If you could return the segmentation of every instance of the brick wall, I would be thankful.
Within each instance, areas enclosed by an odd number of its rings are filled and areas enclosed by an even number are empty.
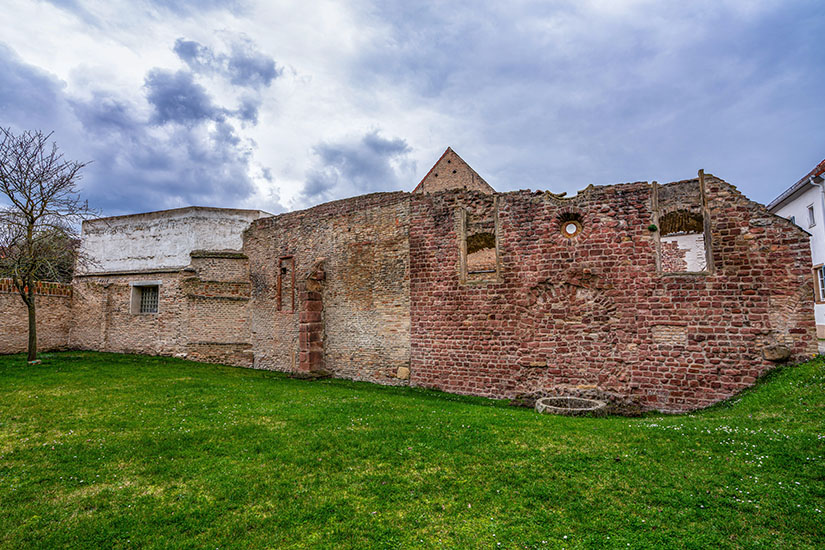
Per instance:
[[[454,192],[411,196],[410,258],[411,296],[411,383],[456,392],[508,398],[521,393],[571,393],[591,391],[630,396],[646,407],[675,411],[697,408],[724,399],[753,383],[756,377],[774,365],[762,357],[766,347],[787,346],[792,360],[802,360],[815,353],[807,238],[805,234],[744,197],[723,181],[708,175],[705,194],[696,198],[699,180],[678,187],[693,190],[674,200],[667,186],[663,186],[665,201],[691,200],[708,213],[714,265],[703,274],[661,274],[658,234],[649,228],[656,220],[652,186],[644,183],[588,188],[572,199],[523,191],[498,195],[498,223],[499,275],[486,281],[461,283],[460,213],[491,209],[493,197],[477,193]],[[580,215],[582,232],[569,240],[561,234],[559,219]]]
[[[587,188],[574,197],[526,191],[497,194],[461,189],[430,193],[379,193],[324,204],[310,209],[257,220],[244,232],[243,251],[194,251],[188,268],[78,276],[73,287],[47,285],[40,289],[41,348],[73,347],[98,350],[185,356],[193,359],[292,372],[327,372],[338,377],[388,384],[411,384],[491,397],[511,397],[521,394],[587,394],[633,401],[644,407],[680,412],[712,404],[745,388],[779,360],[800,361],[816,353],[808,235],[786,220],[772,215],[720,179],[700,173],[700,178],[666,185],[639,183]],[[0,352],[25,350],[25,307],[0,280]],[[694,231],[699,258],[671,266],[667,238],[660,237],[656,224],[673,212]],[[136,314],[132,305],[133,283],[160,281],[159,306],[157,314]],[[485,262],[468,261],[468,241],[483,237]],[[561,227],[573,221],[581,231],[564,233]]]
[[[70,285],[55,283],[38,283],[35,289],[36,297],[35,302],[37,321],[38,351],[47,351],[65,349],[67,345],[69,328],[71,320],[71,303],[72,289]],[[26,352],[28,344],[28,310],[10,279],[0,279],[0,354]]]
[[[92,276],[76,277],[74,283],[73,326],[70,335],[70,345],[75,348],[104,351],[158,355],[183,355],[186,351],[186,318],[185,299],[181,286],[181,272],[152,272],[129,274],[105,274]],[[154,314],[131,313],[132,291],[131,283],[159,281],[158,313]]]
[[[256,221],[245,234],[244,251],[250,258],[250,279],[252,283],[252,335],[256,367],[295,372],[300,366],[299,322],[302,315],[316,317],[323,321],[323,331],[307,329],[307,334],[323,335],[321,344],[314,351],[323,350],[324,368],[334,376],[391,384],[403,383],[398,374],[409,366],[409,259],[408,240],[409,218],[409,193],[379,193],[329,203],[310,209]],[[296,292],[317,292],[320,296],[297,296],[296,310],[286,307],[288,300],[282,295],[282,309],[278,309],[278,271],[284,257],[292,259],[296,281]],[[319,260],[323,260],[324,276],[316,290],[307,290],[304,285],[315,271]],[[289,285],[282,283],[282,294]]]
[[[249,315],[250,286],[247,257],[236,251],[198,251],[192,254],[192,263],[187,269],[133,273],[112,273],[78,277],[74,281],[74,322],[69,339],[72,347],[105,351],[180,356],[200,361],[225,363],[242,366],[252,366]],[[147,314],[135,313],[131,305],[133,283],[160,281],[158,312]]]
[[[449,147],[414,190],[413,193],[435,193],[452,189],[463,189],[492,194],[496,191],[458,155]]]

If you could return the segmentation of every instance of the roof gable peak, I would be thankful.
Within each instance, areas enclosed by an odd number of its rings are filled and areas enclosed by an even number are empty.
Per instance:
[[[412,192],[417,193],[433,193],[451,189],[465,189],[479,191],[490,194],[496,193],[494,189],[449,146]]]

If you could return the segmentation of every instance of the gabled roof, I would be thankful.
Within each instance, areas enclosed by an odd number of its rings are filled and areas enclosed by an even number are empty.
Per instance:
[[[767,206],[768,210],[772,212],[787,200],[791,198],[808,185],[809,185],[812,179],[817,178],[825,174],[825,159],[816,166],[816,167],[777,197]]]
[[[494,189],[471,167],[456,153],[449,146],[413,191],[413,193],[430,193],[452,189],[461,188],[479,191],[490,194],[496,193]]]

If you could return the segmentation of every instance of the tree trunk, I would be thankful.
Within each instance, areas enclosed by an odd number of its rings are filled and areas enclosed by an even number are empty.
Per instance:
[[[37,357],[37,344],[36,321],[35,298],[32,296],[31,300],[27,303],[28,315],[28,362],[35,361]]]

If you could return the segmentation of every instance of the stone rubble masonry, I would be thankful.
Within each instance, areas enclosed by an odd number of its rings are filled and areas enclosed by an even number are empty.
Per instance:
[[[76,276],[73,287],[47,287],[38,299],[41,346],[167,355],[296,373],[435,388],[449,392],[504,398],[526,395],[566,395],[608,399],[650,410],[685,411],[707,406],[738,393],[779,361],[802,361],[816,353],[808,234],[743,196],[731,184],[700,172],[700,178],[662,185],[642,182],[588,188],[569,198],[547,192],[518,191],[505,193],[459,188],[411,193],[375,193],[252,221],[242,236],[242,250],[190,250],[188,266],[152,270],[116,271]],[[667,248],[656,227],[662,215],[684,210],[703,224],[704,271],[669,272]],[[25,310],[19,298],[0,284],[0,352],[25,350]],[[467,239],[480,230],[494,234],[495,252],[483,274],[467,271]],[[151,315],[131,312],[133,283],[159,284],[159,311]],[[561,230],[572,219],[582,228],[572,237]]]
[[[44,282],[35,285],[35,304],[37,320],[38,347],[39,351],[50,351],[66,349],[71,319],[72,286],[67,284]],[[0,354],[20,353],[26,351],[28,346],[28,310],[10,279],[0,279]]]
[[[389,384],[407,383],[399,377],[399,369],[409,367],[410,346],[409,257],[409,192],[372,194],[323,204],[306,210],[256,220],[244,234],[244,251],[250,258],[252,344],[257,368],[294,372],[321,368],[331,376]],[[293,258],[296,280],[305,282],[306,287],[298,289],[298,303],[295,312],[285,306],[278,310],[278,265],[281,258]]]
[[[199,251],[191,252],[191,263],[187,268],[180,269],[87,275],[76,277],[74,283],[74,322],[69,337],[70,347],[106,351],[178,356],[206,362],[227,363],[242,366],[252,366],[249,313],[250,285],[247,256],[237,251]],[[159,281],[159,305],[157,314],[137,314],[130,311],[132,283],[144,283]]]
[[[765,208],[744,198],[734,187],[717,178],[702,174],[701,179],[674,184],[694,191],[674,197],[668,186],[660,186],[660,198],[668,209],[681,200],[704,214],[710,237],[710,269],[702,273],[662,273],[658,257],[658,234],[650,229],[657,221],[656,185],[637,183],[588,188],[568,200],[549,193],[522,191],[498,194],[498,242],[500,269],[498,277],[481,283],[461,282],[458,213],[490,210],[494,197],[480,193],[457,191],[411,196],[410,251],[411,354],[410,383],[451,392],[508,398],[523,394],[572,394],[588,389],[634,397],[643,407],[669,411],[692,410],[722,400],[753,384],[756,378],[774,365],[763,358],[763,348],[779,345],[789,348],[791,360],[801,361],[816,353],[807,236],[787,220],[769,214]],[[572,212],[582,216],[582,232],[569,240],[560,234],[559,220]]]
[[[661,237],[661,267],[663,272],[668,273],[675,273],[687,271],[687,249],[680,248],[678,240]]]

